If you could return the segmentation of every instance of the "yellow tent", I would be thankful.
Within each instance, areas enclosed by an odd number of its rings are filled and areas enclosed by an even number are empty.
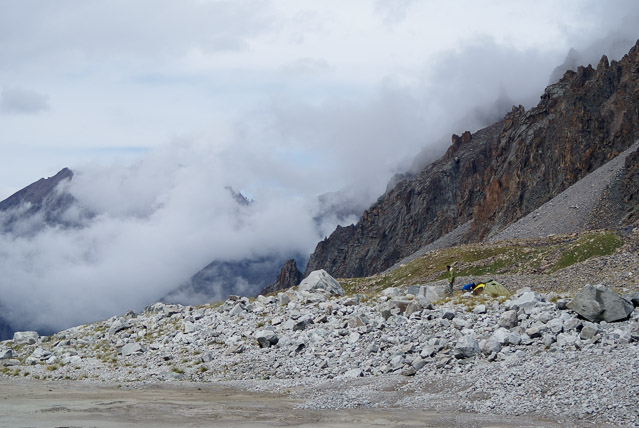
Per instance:
[[[509,297],[511,294],[503,285],[496,281],[492,279],[486,282],[478,284],[473,290],[473,294],[478,294],[485,293],[493,297],[497,297],[502,296]]]

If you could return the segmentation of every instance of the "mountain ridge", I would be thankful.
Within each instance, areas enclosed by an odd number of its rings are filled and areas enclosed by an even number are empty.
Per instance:
[[[589,66],[566,72],[560,81],[547,87],[538,105],[527,111],[521,106],[515,107],[501,120],[472,134],[467,131],[460,136],[453,134],[452,143],[444,156],[426,167],[413,179],[399,182],[364,213],[357,224],[338,228],[326,239],[319,242],[307,265],[305,275],[321,267],[336,277],[361,277],[384,271],[398,261],[468,222],[470,226],[461,242],[478,242],[503,229],[551,199],[630,146],[639,136],[639,42],[619,61],[609,62],[606,56],[602,57],[596,69]]]

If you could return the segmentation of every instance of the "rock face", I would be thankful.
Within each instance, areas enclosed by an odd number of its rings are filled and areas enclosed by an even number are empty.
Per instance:
[[[295,259],[290,259],[285,264],[277,277],[275,282],[266,287],[260,291],[259,295],[265,295],[269,293],[286,289],[296,286],[302,281],[303,275],[298,268]]]
[[[609,63],[605,55],[596,67],[579,67],[576,72],[568,71],[559,82],[548,87],[537,106],[526,112],[522,106],[516,107],[500,121],[473,134],[466,132],[461,136],[453,135],[451,145],[444,157],[426,167],[414,178],[399,182],[364,213],[357,224],[338,228],[326,239],[318,244],[307,265],[306,273],[322,268],[336,277],[355,277],[371,275],[389,268],[396,262],[468,222],[471,226],[461,236],[461,242],[476,242],[486,238],[529,213],[632,145],[639,136],[639,80],[635,77],[639,64],[639,45],[635,45],[622,60]],[[627,174],[625,204],[636,206],[636,174]],[[626,161],[630,167],[637,164],[633,156]]]
[[[345,291],[335,279],[324,270],[319,270],[310,273],[308,277],[301,282],[299,286],[299,291],[314,292],[318,290],[322,290],[332,295],[344,295]]]
[[[586,285],[577,293],[572,301],[566,306],[591,322],[598,322],[602,321],[611,322],[627,319],[634,310],[634,305],[604,285]]]

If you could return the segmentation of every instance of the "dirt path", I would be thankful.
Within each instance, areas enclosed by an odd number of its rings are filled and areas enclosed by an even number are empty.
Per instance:
[[[524,418],[455,413],[446,413],[399,408],[328,411],[304,410],[296,407],[302,401],[287,398],[277,394],[251,393],[216,384],[163,385],[132,389],[96,386],[80,383],[50,383],[0,378],[0,427],[80,427],[117,428],[136,427],[291,427],[521,427],[558,427],[559,423]]]

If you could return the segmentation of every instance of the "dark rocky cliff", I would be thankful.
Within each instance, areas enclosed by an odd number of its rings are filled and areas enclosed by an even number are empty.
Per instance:
[[[259,295],[265,295],[269,293],[290,288],[298,285],[303,280],[303,274],[297,269],[296,259],[289,259],[284,265],[277,277],[274,283],[269,285],[260,291]]]
[[[467,222],[473,221],[463,237],[464,243],[481,241],[540,206],[631,145],[639,136],[639,41],[622,60],[609,62],[604,55],[595,70],[590,66],[567,72],[559,82],[547,87],[538,105],[527,112],[520,105],[500,121],[473,134],[466,132],[460,137],[453,134],[452,144],[442,158],[423,169],[415,178],[399,182],[364,213],[356,225],[338,228],[326,239],[318,244],[307,265],[306,274],[321,267],[335,277],[354,277],[370,275],[387,269],[397,261]],[[627,196],[629,202],[637,200]]]

